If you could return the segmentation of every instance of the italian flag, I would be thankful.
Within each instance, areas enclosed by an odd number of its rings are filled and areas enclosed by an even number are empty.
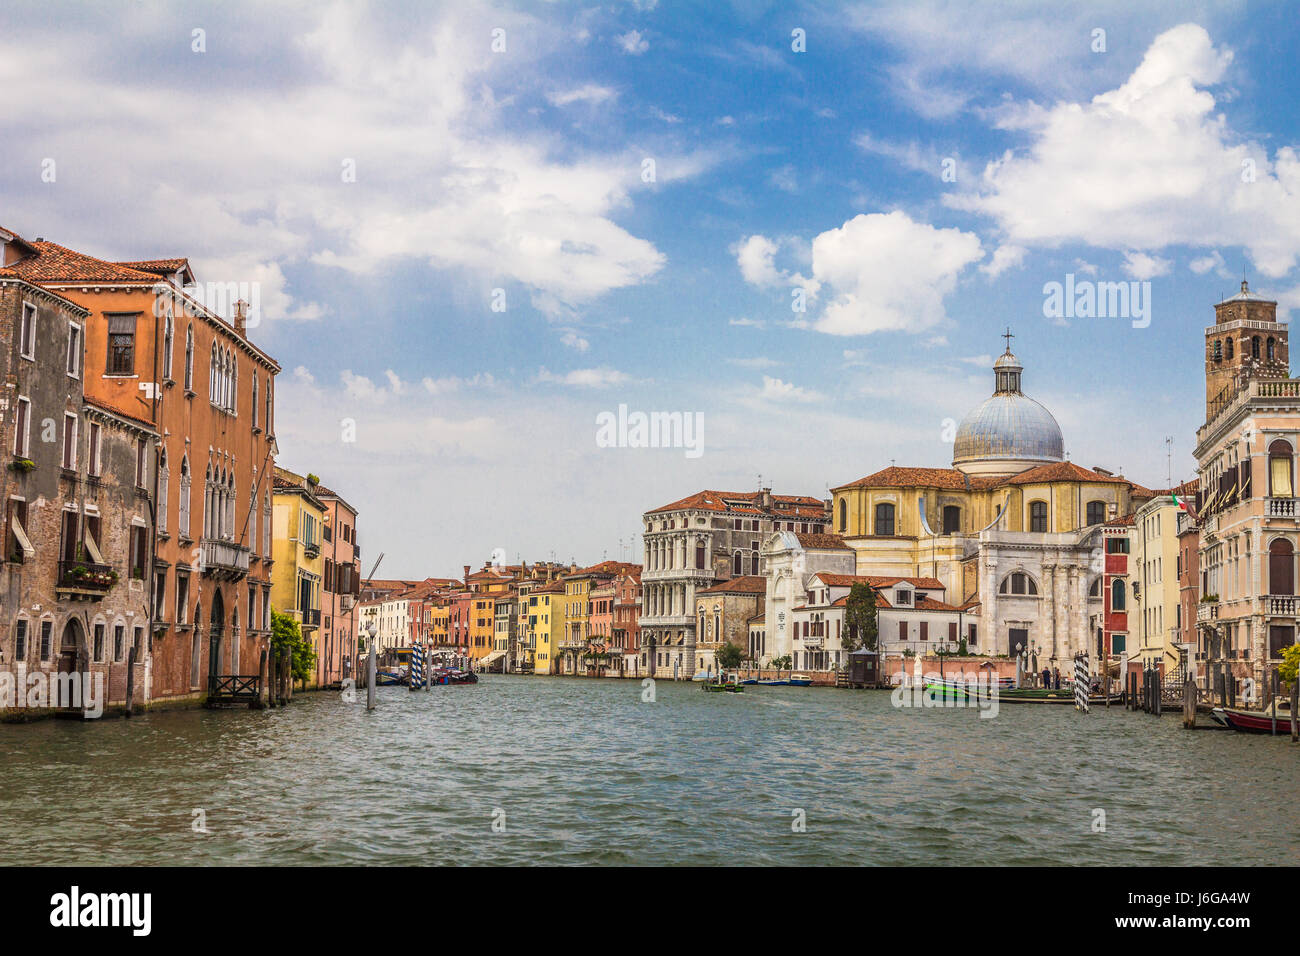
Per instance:
[[[1190,515],[1195,516],[1192,507],[1186,498],[1181,498],[1176,494],[1171,494],[1173,501],[1181,510],[1186,512]]]

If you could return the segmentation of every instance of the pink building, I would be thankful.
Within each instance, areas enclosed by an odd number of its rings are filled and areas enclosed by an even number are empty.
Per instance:
[[[324,570],[321,592],[322,636],[321,652],[317,662],[317,678],[319,686],[330,686],[350,675],[351,661],[358,651],[360,572],[360,555],[356,532],[357,511],[338,495],[322,485],[317,484],[316,495],[326,506],[323,532]]]

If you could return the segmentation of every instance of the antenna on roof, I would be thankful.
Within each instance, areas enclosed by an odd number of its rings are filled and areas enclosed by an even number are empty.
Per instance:
[[[1167,449],[1167,487],[1172,487],[1172,447],[1173,441],[1172,436],[1167,436],[1165,442]]]

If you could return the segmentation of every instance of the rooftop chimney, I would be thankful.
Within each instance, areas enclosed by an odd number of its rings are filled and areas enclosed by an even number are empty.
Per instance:
[[[464,565],[463,568],[464,582],[467,587],[468,585],[468,578],[470,574],[471,569],[471,565]]]
[[[248,303],[245,300],[241,299],[235,303],[234,324],[235,331],[242,337],[246,337],[246,324]]]
[[[773,506],[773,497],[770,488],[760,488],[759,505],[761,510],[767,511],[771,510]]]

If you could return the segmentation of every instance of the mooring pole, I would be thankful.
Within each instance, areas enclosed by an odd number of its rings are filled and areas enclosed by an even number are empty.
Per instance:
[[[375,653],[375,645],[373,635],[370,641],[370,645],[367,666],[367,710],[372,712],[375,708],[375,688],[377,665]]]
[[[134,705],[135,670],[136,656],[136,647],[132,645],[128,652],[127,661],[127,672],[126,695],[125,716],[129,718],[133,715]]]
[[[1196,693],[1194,683],[1189,673],[1185,678],[1183,689],[1183,726],[1187,729],[1194,729],[1196,719]]]

